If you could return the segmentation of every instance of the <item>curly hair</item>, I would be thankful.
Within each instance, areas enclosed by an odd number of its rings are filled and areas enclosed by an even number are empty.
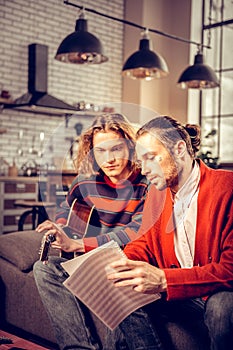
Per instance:
[[[78,153],[75,162],[76,171],[80,174],[90,175],[95,174],[101,172],[95,160],[93,149],[93,140],[94,136],[99,132],[107,132],[111,131],[116,133],[126,140],[129,151],[129,158],[128,167],[131,171],[135,170],[139,167],[136,162],[135,143],[136,140],[135,135],[135,130],[129,122],[126,117],[120,114],[114,113],[108,113],[96,117],[92,124],[87,130],[82,133],[80,137]]]
[[[154,132],[156,136],[167,148],[173,155],[173,150],[175,145],[178,141],[182,139],[186,144],[187,150],[190,156],[194,158],[199,150],[200,146],[200,126],[193,124],[187,124],[183,126],[179,121],[175,119],[168,116],[158,116],[147,123],[138,130],[136,134],[136,138],[137,138],[145,133]]]

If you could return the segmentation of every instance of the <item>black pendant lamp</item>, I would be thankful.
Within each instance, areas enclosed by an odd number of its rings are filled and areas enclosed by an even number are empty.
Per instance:
[[[184,89],[188,88],[197,89],[203,89],[214,88],[219,86],[219,82],[217,77],[216,74],[213,69],[204,63],[204,58],[202,53],[198,50],[198,52],[195,56],[194,63],[194,65],[190,66],[186,69],[184,71],[181,75],[177,83],[180,88]]]
[[[152,44],[149,38],[147,29],[142,34],[142,38],[140,41],[139,50],[132,54],[127,60],[124,65],[122,69],[122,75],[129,77],[133,79],[140,79],[151,80],[155,78],[159,78],[166,77],[169,73],[167,65],[164,59],[159,55],[152,50]]]
[[[56,59],[62,62],[68,63],[83,64],[99,64],[108,61],[108,58],[103,54],[103,50],[102,45],[99,39],[95,36],[87,31],[87,21],[84,17],[84,12],[82,11],[79,18],[76,22],[75,32],[70,34],[63,40],[58,48],[55,58]]]

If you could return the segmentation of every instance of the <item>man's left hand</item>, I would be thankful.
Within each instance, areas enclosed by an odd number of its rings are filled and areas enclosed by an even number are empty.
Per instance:
[[[113,280],[115,287],[132,286],[134,290],[143,293],[152,294],[166,291],[167,284],[165,274],[163,270],[149,264],[150,263],[139,261],[135,261],[127,259],[122,259],[109,264],[109,267],[116,270],[116,272],[112,272],[107,274],[108,280]]]

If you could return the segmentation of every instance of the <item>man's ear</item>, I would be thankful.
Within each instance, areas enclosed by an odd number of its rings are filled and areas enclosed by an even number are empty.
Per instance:
[[[185,141],[181,140],[180,140],[176,143],[175,148],[174,150],[177,157],[182,158],[184,155],[187,148],[186,145]]]

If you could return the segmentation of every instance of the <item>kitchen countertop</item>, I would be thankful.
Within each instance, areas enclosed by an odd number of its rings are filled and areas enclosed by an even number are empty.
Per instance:
[[[75,170],[71,169],[65,169],[61,171],[62,170],[55,169],[57,170],[49,170],[47,174],[50,175],[62,174],[63,175],[77,175],[77,172]]]
[[[40,181],[41,182],[45,182],[47,181],[47,177],[35,176],[27,177],[29,176],[18,176],[14,177],[6,176],[0,176],[0,182],[21,182],[30,183],[34,182],[36,183]]]

